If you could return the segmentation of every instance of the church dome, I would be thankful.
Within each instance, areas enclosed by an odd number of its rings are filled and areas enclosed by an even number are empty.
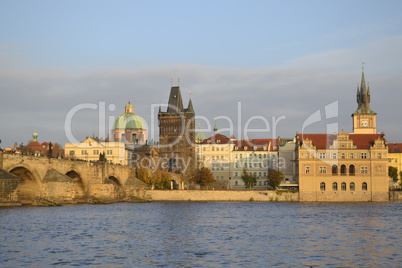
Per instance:
[[[140,116],[134,113],[133,105],[130,104],[130,101],[125,107],[125,113],[122,114],[115,120],[113,128],[114,130],[119,129],[137,129],[146,130],[146,124],[144,119]]]
[[[206,136],[202,131],[198,130],[196,134],[196,140],[198,141],[202,141],[206,139],[207,138]]]

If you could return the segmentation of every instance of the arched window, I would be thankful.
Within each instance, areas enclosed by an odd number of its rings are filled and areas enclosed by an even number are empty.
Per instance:
[[[326,183],[322,182],[320,184],[320,189],[321,191],[325,191],[325,184]]]
[[[346,165],[341,165],[341,175],[346,175]]]
[[[332,185],[332,189],[333,191],[337,191],[338,189],[338,185],[335,181]]]
[[[341,184],[341,191],[346,191],[346,184],[347,183],[343,182]]]
[[[332,168],[332,173],[333,175],[337,175],[338,173],[338,169],[337,165],[333,165]]]
[[[363,191],[367,191],[367,184],[368,183],[364,182],[362,184],[362,189]]]
[[[350,191],[355,191],[355,184],[356,183],[352,182],[350,184]]]
[[[354,165],[350,165],[349,168],[349,175],[355,175],[355,166]]]

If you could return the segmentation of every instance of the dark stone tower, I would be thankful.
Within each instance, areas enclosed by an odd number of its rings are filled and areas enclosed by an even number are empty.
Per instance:
[[[194,151],[195,139],[195,114],[191,99],[189,101],[187,109],[184,109],[183,102],[179,86],[171,87],[168,105],[166,112],[162,112],[161,107],[158,114],[159,126],[159,143],[160,157],[166,161],[163,165],[163,167],[167,167],[169,170],[186,175],[191,174],[194,168],[195,150]]]

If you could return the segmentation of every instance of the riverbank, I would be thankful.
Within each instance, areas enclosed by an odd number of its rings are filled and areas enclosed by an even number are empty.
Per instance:
[[[201,190],[149,190],[143,192],[140,198],[152,201],[189,201],[212,202],[225,202],[229,201],[244,202],[254,201],[259,202],[297,202],[299,199],[299,193],[292,191],[272,191],[240,190]]]
[[[20,202],[0,202],[0,207],[9,206],[52,206],[63,205],[86,204],[108,204],[120,202],[134,203],[153,202],[239,202],[299,202],[299,192],[293,191],[271,191],[265,190],[263,191],[253,190],[177,190],[138,190],[135,196],[130,196],[123,199],[108,199],[100,197],[92,196],[85,199],[75,200],[57,200],[41,198],[36,198],[32,200],[24,200]],[[402,191],[391,191],[389,195],[389,202],[402,202]]]

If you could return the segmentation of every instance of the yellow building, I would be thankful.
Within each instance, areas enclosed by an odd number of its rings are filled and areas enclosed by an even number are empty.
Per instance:
[[[128,159],[131,159],[130,151],[126,150],[125,143],[123,142],[111,142],[99,141],[91,137],[87,137],[83,142],[79,143],[69,143],[65,144],[65,157],[67,158],[88,161],[99,161],[101,154],[104,154],[107,162],[117,164],[128,165],[129,163]]]
[[[365,76],[363,71],[360,87],[357,92],[358,109],[352,114],[354,133],[349,134],[343,131],[336,134],[296,134],[296,150],[298,158],[299,185],[300,201],[388,201],[389,184],[388,169],[388,151],[387,142],[384,134],[376,134],[376,113],[370,109],[370,90],[366,88]]]
[[[393,184],[392,186],[394,187],[398,187],[399,189],[401,177],[400,178],[399,174],[402,170],[402,143],[389,143],[388,146],[388,162],[389,166],[391,166],[397,168],[398,172],[399,180],[398,182]]]
[[[384,134],[349,134],[342,131],[337,134],[298,134],[296,137],[297,143],[300,201],[388,201],[388,188],[389,182],[388,173],[387,146]]]
[[[259,139],[237,140],[232,136],[231,138],[221,134],[216,133],[209,138],[203,140],[200,138],[196,138],[196,154],[198,166],[202,165],[210,168],[216,180],[221,187],[225,189],[236,189],[241,190],[245,189],[245,185],[241,178],[244,168],[249,173],[257,177],[257,181],[252,189],[267,190],[267,178],[269,168],[277,168],[278,146],[278,139]],[[198,131],[197,137],[203,136]]]
[[[227,189],[229,188],[229,181],[231,177],[232,167],[232,159],[231,152],[233,148],[233,140],[221,134],[217,133],[209,138],[203,140],[200,138],[196,138],[196,145],[195,149],[196,157],[196,164],[198,167],[203,166],[210,168],[215,178],[215,179],[222,188]],[[197,137],[206,136],[198,132]]]

